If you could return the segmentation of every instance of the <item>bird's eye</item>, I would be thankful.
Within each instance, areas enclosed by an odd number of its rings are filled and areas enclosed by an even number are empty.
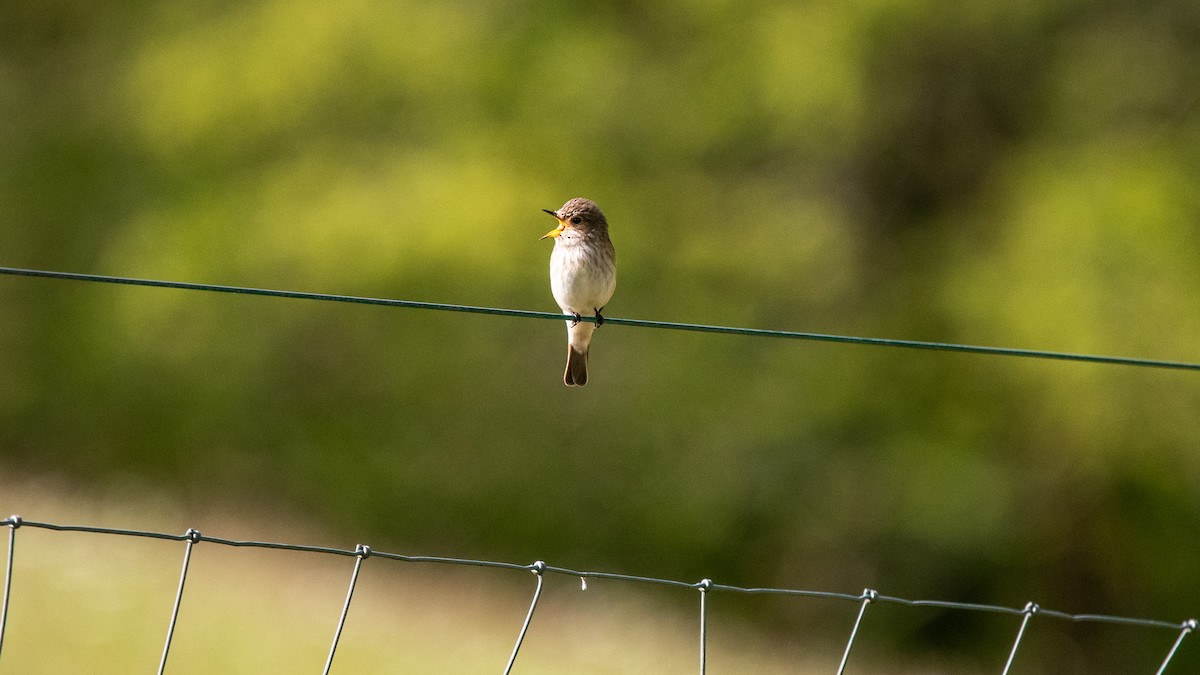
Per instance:
[[[579,224],[583,221],[582,220],[579,216],[575,216],[570,219],[571,224]]]

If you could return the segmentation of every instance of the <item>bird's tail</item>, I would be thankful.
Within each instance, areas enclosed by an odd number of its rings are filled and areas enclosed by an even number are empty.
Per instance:
[[[590,341],[597,324],[589,322],[579,322],[567,321],[568,335],[568,353],[567,364],[564,376],[564,381],[567,386],[585,386],[588,374],[587,367]]]
[[[568,345],[568,354],[566,367],[564,375],[564,381],[567,386],[586,386],[588,373],[587,369],[588,353],[586,346],[583,351],[579,351],[572,345]]]

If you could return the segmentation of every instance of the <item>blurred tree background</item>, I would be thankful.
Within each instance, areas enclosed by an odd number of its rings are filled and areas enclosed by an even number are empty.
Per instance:
[[[1128,3],[1094,0],[956,4],[918,1],[511,3],[266,0],[172,3],[18,2],[0,9],[0,265],[552,311],[544,209],[587,195],[605,208],[621,260],[613,316],[1200,361],[1200,4],[1186,0]],[[387,549],[559,564],[689,579],[888,594],[1180,620],[1199,614],[1200,382],[1193,373],[605,327],[597,333],[588,388],[562,387],[564,327],[553,322],[0,277],[0,465],[92,486],[165,489],[187,504],[227,503],[292,512]],[[1012,634],[969,614],[880,612],[867,650],[1004,653]],[[1052,672],[1150,670],[1163,658],[1171,635],[1121,641],[1101,630],[1057,626],[1024,657]],[[783,640],[807,630],[844,640],[849,618],[814,617],[803,602],[761,600],[746,608]],[[1186,641],[1179,661],[1196,665],[1200,650]]]

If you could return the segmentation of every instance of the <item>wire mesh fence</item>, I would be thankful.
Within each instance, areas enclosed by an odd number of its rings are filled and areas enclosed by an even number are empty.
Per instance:
[[[698,671],[705,674],[708,662],[708,596],[713,593],[781,596],[833,600],[858,606],[836,673],[844,673],[870,605],[889,604],[910,608],[927,607],[968,612],[1008,615],[1014,618],[1015,636],[1000,672],[1009,673],[1034,617],[1079,623],[1118,625],[1151,629],[1175,636],[1155,673],[1164,674],[1187,636],[1198,628],[1196,618],[1180,622],[1101,614],[1076,614],[1044,608],[1033,601],[1018,607],[939,600],[917,600],[887,595],[868,588],[858,594],[790,588],[742,587],[714,582],[708,578],[695,582],[552,566],[541,560],[528,564],[459,558],[400,554],[374,550],[368,545],[358,545],[354,549],[213,537],[192,528],[181,534],[31,521],[15,515],[0,521],[8,530],[3,602],[0,608],[0,666],[3,662],[4,639],[8,625],[18,530],[23,527],[55,531],[165,540],[184,544],[183,560],[157,672],[165,673],[181,607],[185,600],[185,588],[194,547],[200,543],[230,547],[268,549],[354,558],[353,568],[322,672],[331,671],[362,568],[367,559],[397,562],[465,566],[533,573],[536,583],[530,605],[519,628],[510,654],[501,672],[512,672],[543,595],[543,581],[547,574],[578,578],[585,589],[588,579],[602,579],[635,584],[646,584],[692,590],[698,594]]]

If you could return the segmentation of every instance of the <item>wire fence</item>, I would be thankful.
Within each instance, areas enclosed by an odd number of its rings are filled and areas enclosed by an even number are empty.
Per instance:
[[[708,595],[713,592],[831,599],[855,604],[859,607],[836,673],[844,673],[868,606],[879,603],[1009,615],[1021,619],[1001,673],[1009,673],[1033,616],[1073,622],[1135,626],[1173,632],[1175,638],[1156,672],[1163,674],[1186,637],[1197,629],[1196,618],[1180,622],[1098,614],[1075,614],[1043,608],[1033,601],[1020,608],[939,600],[915,600],[881,594],[872,588],[857,594],[785,588],[749,588],[717,583],[708,578],[695,582],[555,567],[542,561],[526,564],[430,556],[416,556],[376,551],[365,545],[350,549],[210,537],[192,528],[182,534],[36,522],[15,515],[0,522],[9,529],[5,571],[3,604],[0,608],[0,657],[3,650],[13,578],[16,532],[20,527],[168,540],[185,543],[183,562],[158,669],[160,675],[165,671],[183,596],[193,547],[199,543],[323,554],[355,558],[353,570],[323,670],[327,674],[332,666],[363,563],[369,558],[415,563],[470,566],[532,572],[536,577],[536,589],[504,670],[507,675],[512,669],[540,601],[545,574],[579,577],[584,585],[589,578],[690,589],[699,592],[699,670],[704,675],[707,665]],[[724,334],[967,353],[1006,357],[1033,358],[1164,369],[1200,371],[1200,363],[960,344],[615,318],[604,318],[606,324]],[[7,275],[321,301],[364,304],[414,309],[472,313],[538,319],[597,321],[594,317],[576,317],[555,313],[426,302],[123,277],[7,267],[0,267],[0,274]]]
[[[193,548],[201,543],[235,547],[283,550],[354,558],[354,565],[323,670],[326,675],[330,672],[363,564],[368,558],[411,563],[469,566],[533,573],[537,579],[534,593],[503,671],[506,675],[512,671],[542,596],[544,577],[549,574],[579,578],[585,589],[588,578],[689,589],[699,593],[699,672],[704,675],[707,665],[708,594],[720,593],[785,596],[828,599],[857,604],[858,610],[836,672],[844,674],[868,606],[887,603],[908,607],[925,607],[1020,617],[1019,625],[1001,672],[1008,674],[1034,616],[1072,622],[1134,626],[1170,632],[1175,636],[1156,673],[1162,675],[1171,663],[1184,639],[1198,627],[1196,618],[1180,622],[1099,614],[1076,614],[1043,608],[1034,602],[1018,607],[936,600],[915,600],[886,595],[869,588],[857,594],[786,588],[742,587],[718,583],[706,578],[696,582],[558,567],[539,561],[527,564],[446,557],[406,555],[375,550],[363,544],[352,549],[248,540],[237,540],[203,535],[195,528],[179,534],[129,529],[60,524],[32,521],[15,515],[0,521],[8,529],[3,604],[0,608],[0,664],[2,659],[14,571],[16,533],[22,526],[61,532],[74,532],[157,539],[185,543],[183,561],[157,672],[162,675],[165,671],[187,580]]]

